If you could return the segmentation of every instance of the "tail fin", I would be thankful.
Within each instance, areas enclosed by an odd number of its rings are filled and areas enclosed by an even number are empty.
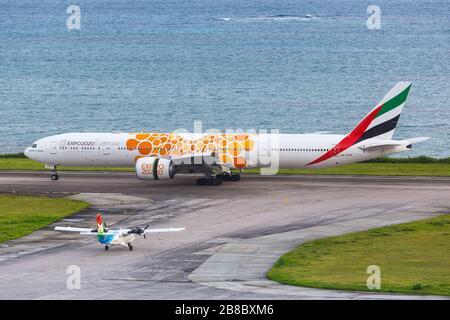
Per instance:
[[[97,226],[97,231],[98,235],[103,235],[104,231],[104,229],[103,218],[101,214],[97,214],[96,218]]]
[[[387,140],[392,139],[398,121],[403,108],[411,86],[411,82],[399,82],[390,90],[376,107],[369,112],[359,124],[353,129],[349,135],[354,139],[356,143],[372,138],[377,138]]]
[[[375,108],[371,110],[355,128],[336,145],[318,158],[309,163],[308,165],[316,164],[326,160],[342,152],[357,143],[371,138],[375,138],[386,140],[391,140],[411,86],[411,82],[399,82],[392,88]]]

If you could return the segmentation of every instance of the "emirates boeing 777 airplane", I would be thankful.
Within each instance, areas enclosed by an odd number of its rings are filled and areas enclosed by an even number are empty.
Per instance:
[[[231,169],[260,168],[315,168],[330,167],[363,161],[404,151],[410,150],[413,143],[424,141],[429,138],[423,137],[401,140],[392,140],[394,132],[411,86],[410,82],[398,82],[388,93],[377,106],[366,115],[348,135],[322,134],[292,134],[206,133],[202,134],[192,133],[69,133],[52,136],[38,140],[25,150],[25,156],[43,163],[52,171],[51,180],[58,180],[57,166],[113,166],[134,167],[138,178],[146,180],[162,180],[173,179],[177,173],[201,173],[205,176],[197,180],[198,185],[218,185],[225,181],[238,181],[241,175],[232,173]]]

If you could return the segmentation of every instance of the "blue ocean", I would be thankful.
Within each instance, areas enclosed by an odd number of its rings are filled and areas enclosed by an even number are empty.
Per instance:
[[[321,131],[344,134],[350,131],[398,81],[413,81],[413,86],[395,135],[397,139],[429,135],[433,139],[416,145],[416,150],[406,155],[450,156],[450,1],[434,0],[417,1],[411,0],[346,0],[342,1],[320,0],[144,0],[140,1],[118,0],[73,0],[67,1],[45,0],[0,0],[0,153],[19,152],[35,140],[53,134],[78,131],[160,131],[165,132],[180,128],[194,131],[194,121],[202,121],[203,129],[278,129],[283,133],[303,133]],[[80,29],[69,30],[66,25],[68,6],[76,4],[80,9]],[[381,10],[379,30],[369,30],[367,6],[375,3]]]

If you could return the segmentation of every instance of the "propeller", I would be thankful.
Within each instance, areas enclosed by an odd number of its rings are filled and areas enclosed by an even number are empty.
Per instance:
[[[130,234],[143,235],[144,239],[146,239],[145,230],[150,226],[148,225],[146,226],[144,227],[146,228],[136,227],[135,227],[128,232],[128,234]]]
[[[144,228],[143,232],[143,236],[145,240],[146,238],[145,230],[150,226],[148,225]]]

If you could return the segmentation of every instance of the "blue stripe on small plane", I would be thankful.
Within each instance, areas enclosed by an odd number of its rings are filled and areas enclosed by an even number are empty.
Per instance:
[[[97,237],[99,242],[102,244],[107,244],[111,243],[115,236],[116,235],[98,235]]]

